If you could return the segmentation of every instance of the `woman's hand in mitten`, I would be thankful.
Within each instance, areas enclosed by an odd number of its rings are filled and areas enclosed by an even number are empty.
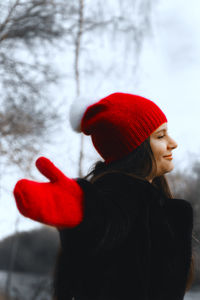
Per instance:
[[[36,166],[41,173],[51,181],[49,182],[41,183],[24,179],[18,181],[14,189],[14,194],[17,206],[19,210],[24,216],[36,221],[49,225],[61,228],[69,227],[68,228],[77,226],[83,220],[83,191],[76,181],[65,176],[51,161],[44,157],[40,157],[36,162]]]

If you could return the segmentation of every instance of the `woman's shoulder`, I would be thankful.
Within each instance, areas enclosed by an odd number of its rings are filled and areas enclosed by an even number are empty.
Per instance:
[[[89,194],[96,193],[96,195],[105,195],[109,197],[113,197],[120,198],[123,196],[124,199],[126,197],[130,199],[140,199],[145,198],[143,199],[154,198],[160,195],[160,191],[150,183],[146,180],[144,180],[134,176],[120,172],[110,172],[97,177],[91,182],[87,180],[83,179],[79,179],[78,182],[88,195]]]
[[[133,195],[138,194],[140,195],[138,196],[147,195],[151,195],[155,196],[159,194],[159,190],[149,182],[148,181],[133,175],[128,174],[120,172],[111,172],[101,176],[94,181],[94,184],[97,188],[102,189],[107,191],[111,191],[112,190],[117,192],[118,193],[133,193]]]
[[[172,207],[175,209],[173,210],[179,209],[181,206],[182,210],[194,211],[193,210],[193,208],[191,203],[187,200],[179,198],[170,198],[168,202],[167,201],[167,206]]]
[[[106,185],[113,186],[117,188],[124,186],[144,187],[145,185],[150,184],[149,182],[133,175],[121,172],[111,172],[107,173],[97,177],[94,182],[95,186],[101,186]]]

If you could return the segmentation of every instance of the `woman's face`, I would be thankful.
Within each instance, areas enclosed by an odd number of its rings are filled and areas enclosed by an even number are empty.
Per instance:
[[[176,148],[178,146],[176,142],[169,136],[167,127],[167,123],[164,123],[158,128],[150,135],[150,145],[154,156],[156,161],[157,170],[157,174],[153,174],[153,177],[158,176],[160,176],[173,170],[174,167],[173,163],[172,150]]]

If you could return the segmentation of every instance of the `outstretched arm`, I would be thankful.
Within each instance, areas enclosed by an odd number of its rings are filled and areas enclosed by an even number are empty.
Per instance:
[[[83,220],[83,191],[76,181],[65,176],[51,161],[44,157],[40,157],[36,162],[36,166],[43,175],[49,179],[49,182],[42,183],[24,179],[18,181],[14,189],[14,195],[18,209],[24,216],[36,221],[49,225],[51,225],[60,228],[71,228],[77,226]]]

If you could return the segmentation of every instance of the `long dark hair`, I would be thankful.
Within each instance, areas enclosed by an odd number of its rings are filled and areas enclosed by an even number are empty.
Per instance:
[[[107,164],[102,161],[98,161],[92,168],[92,169],[84,178],[88,180],[93,183],[99,178],[109,173],[114,173],[119,172],[124,173],[135,178],[138,178],[142,180],[148,180],[152,174],[156,174],[157,169],[155,157],[154,156],[150,144],[150,137],[148,137],[143,143],[132,152],[124,158],[120,160]],[[162,191],[163,194],[168,198],[173,198],[173,196],[168,183],[167,179],[165,175],[160,175],[162,176],[157,176],[153,178],[151,184]],[[194,256],[192,253],[192,258],[186,286],[186,292],[190,289],[194,280]]]

